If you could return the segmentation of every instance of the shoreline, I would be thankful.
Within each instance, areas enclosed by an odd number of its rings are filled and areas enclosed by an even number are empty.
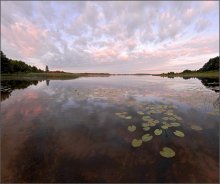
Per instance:
[[[153,76],[167,77],[172,78],[176,77],[189,78],[197,77],[202,78],[219,78],[220,74],[219,71],[208,71],[206,72],[198,72],[182,73],[166,74],[153,74]]]
[[[14,79],[21,80],[51,80],[62,80],[75,79],[81,77],[101,77],[118,76],[122,75],[127,76],[125,75],[144,76],[155,76],[172,78],[176,77],[189,78],[199,77],[200,78],[219,78],[220,74],[219,71],[209,71],[207,72],[198,72],[184,73],[164,74],[119,74],[99,73],[52,73],[23,73],[5,74],[1,74],[1,79],[6,80]]]

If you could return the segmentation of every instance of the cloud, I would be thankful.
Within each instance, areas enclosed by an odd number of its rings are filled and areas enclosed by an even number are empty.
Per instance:
[[[210,26],[210,21],[209,21],[206,19],[199,19],[195,25],[196,26],[196,30],[199,32],[203,31],[204,30]]]
[[[160,1],[118,2],[120,1],[96,2],[80,2],[76,1],[72,2],[68,1],[64,2],[59,1],[51,2],[40,2],[35,1],[29,2],[5,2],[1,2],[2,7],[1,24],[2,49],[8,57],[25,60],[28,64],[33,64],[44,69],[45,65],[48,65],[50,69],[63,70],[75,72],[79,71],[108,72],[112,73],[121,71],[125,73],[143,71],[167,71],[171,67],[176,70],[188,64],[197,68],[200,63],[194,58],[208,57],[218,55],[219,41],[218,25],[219,3],[210,1],[186,2],[172,1],[168,2]]]

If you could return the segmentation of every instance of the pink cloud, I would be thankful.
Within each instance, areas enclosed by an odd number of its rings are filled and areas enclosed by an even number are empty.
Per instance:
[[[6,42],[10,43],[14,43],[10,45],[16,48],[21,54],[22,56],[27,57],[32,57],[37,53],[39,49],[41,49],[42,43],[43,45],[42,41],[46,39],[47,35],[47,31],[46,29],[42,29],[37,27],[30,22],[25,21],[24,23],[22,22],[16,22],[10,25],[10,27],[4,27],[6,26],[2,25],[1,29],[4,39],[6,39]]]

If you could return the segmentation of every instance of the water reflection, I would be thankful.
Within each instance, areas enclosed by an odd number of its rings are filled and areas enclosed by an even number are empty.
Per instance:
[[[3,101],[9,98],[12,92],[13,91],[17,89],[24,89],[31,85],[35,85],[35,86],[37,85],[39,81],[37,80],[2,80],[1,83],[1,101]]]
[[[46,80],[46,85],[49,86],[49,84],[50,80]]]
[[[2,103],[2,133],[1,137],[2,145],[1,149],[2,155],[2,181],[12,183],[16,182],[23,183],[38,182],[42,183],[53,182],[59,183],[92,182],[122,182],[126,183],[133,182],[167,183],[190,182],[219,182],[219,151],[218,147],[219,114],[207,114],[208,111],[213,111],[213,103],[219,95],[213,91],[205,89],[198,80],[164,79],[157,77],[116,77],[105,78],[84,78],[68,81],[57,81],[38,83],[37,87],[28,88],[22,91],[16,90],[9,99]],[[147,133],[153,136],[152,140],[144,143],[139,148],[132,148],[131,143],[134,138],[141,139],[142,135]],[[143,117],[142,112],[154,120],[158,120],[158,124],[152,125],[148,131],[142,129]],[[154,134],[155,129],[162,129],[161,125],[177,120],[182,126],[168,128],[159,136]],[[176,153],[175,157],[168,159],[161,156],[159,151],[166,146],[172,148]],[[125,112],[131,117],[126,119],[115,116],[120,112]],[[177,130],[184,132],[184,137],[178,137],[173,134]],[[138,128],[133,132],[128,131],[128,125],[134,125]],[[190,125],[199,126],[203,130],[197,131],[192,129]],[[207,111],[200,110],[204,106],[208,106]],[[176,114],[175,118],[169,119],[171,114]],[[163,114],[163,108],[168,110]]]
[[[208,87],[207,88],[212,90],[216,92],[219,92],[219,79],[217,78],[198,78],[204,86]]]

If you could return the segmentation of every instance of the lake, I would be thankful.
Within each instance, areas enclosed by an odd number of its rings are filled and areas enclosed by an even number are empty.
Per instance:
[[[71,80],[47,80],[41,81],[33,80],[1,80],[1,172],[2,182],[29,182],[55,182],[59,183],[70,182],[120,182],[151,183],[156,182],[160,183],[199,182],[219,182],[219,121],[220,117],[219,98],[219,79],[175,78],[164,78],[157,76],[110,76],[108,77],[84,77]]]

